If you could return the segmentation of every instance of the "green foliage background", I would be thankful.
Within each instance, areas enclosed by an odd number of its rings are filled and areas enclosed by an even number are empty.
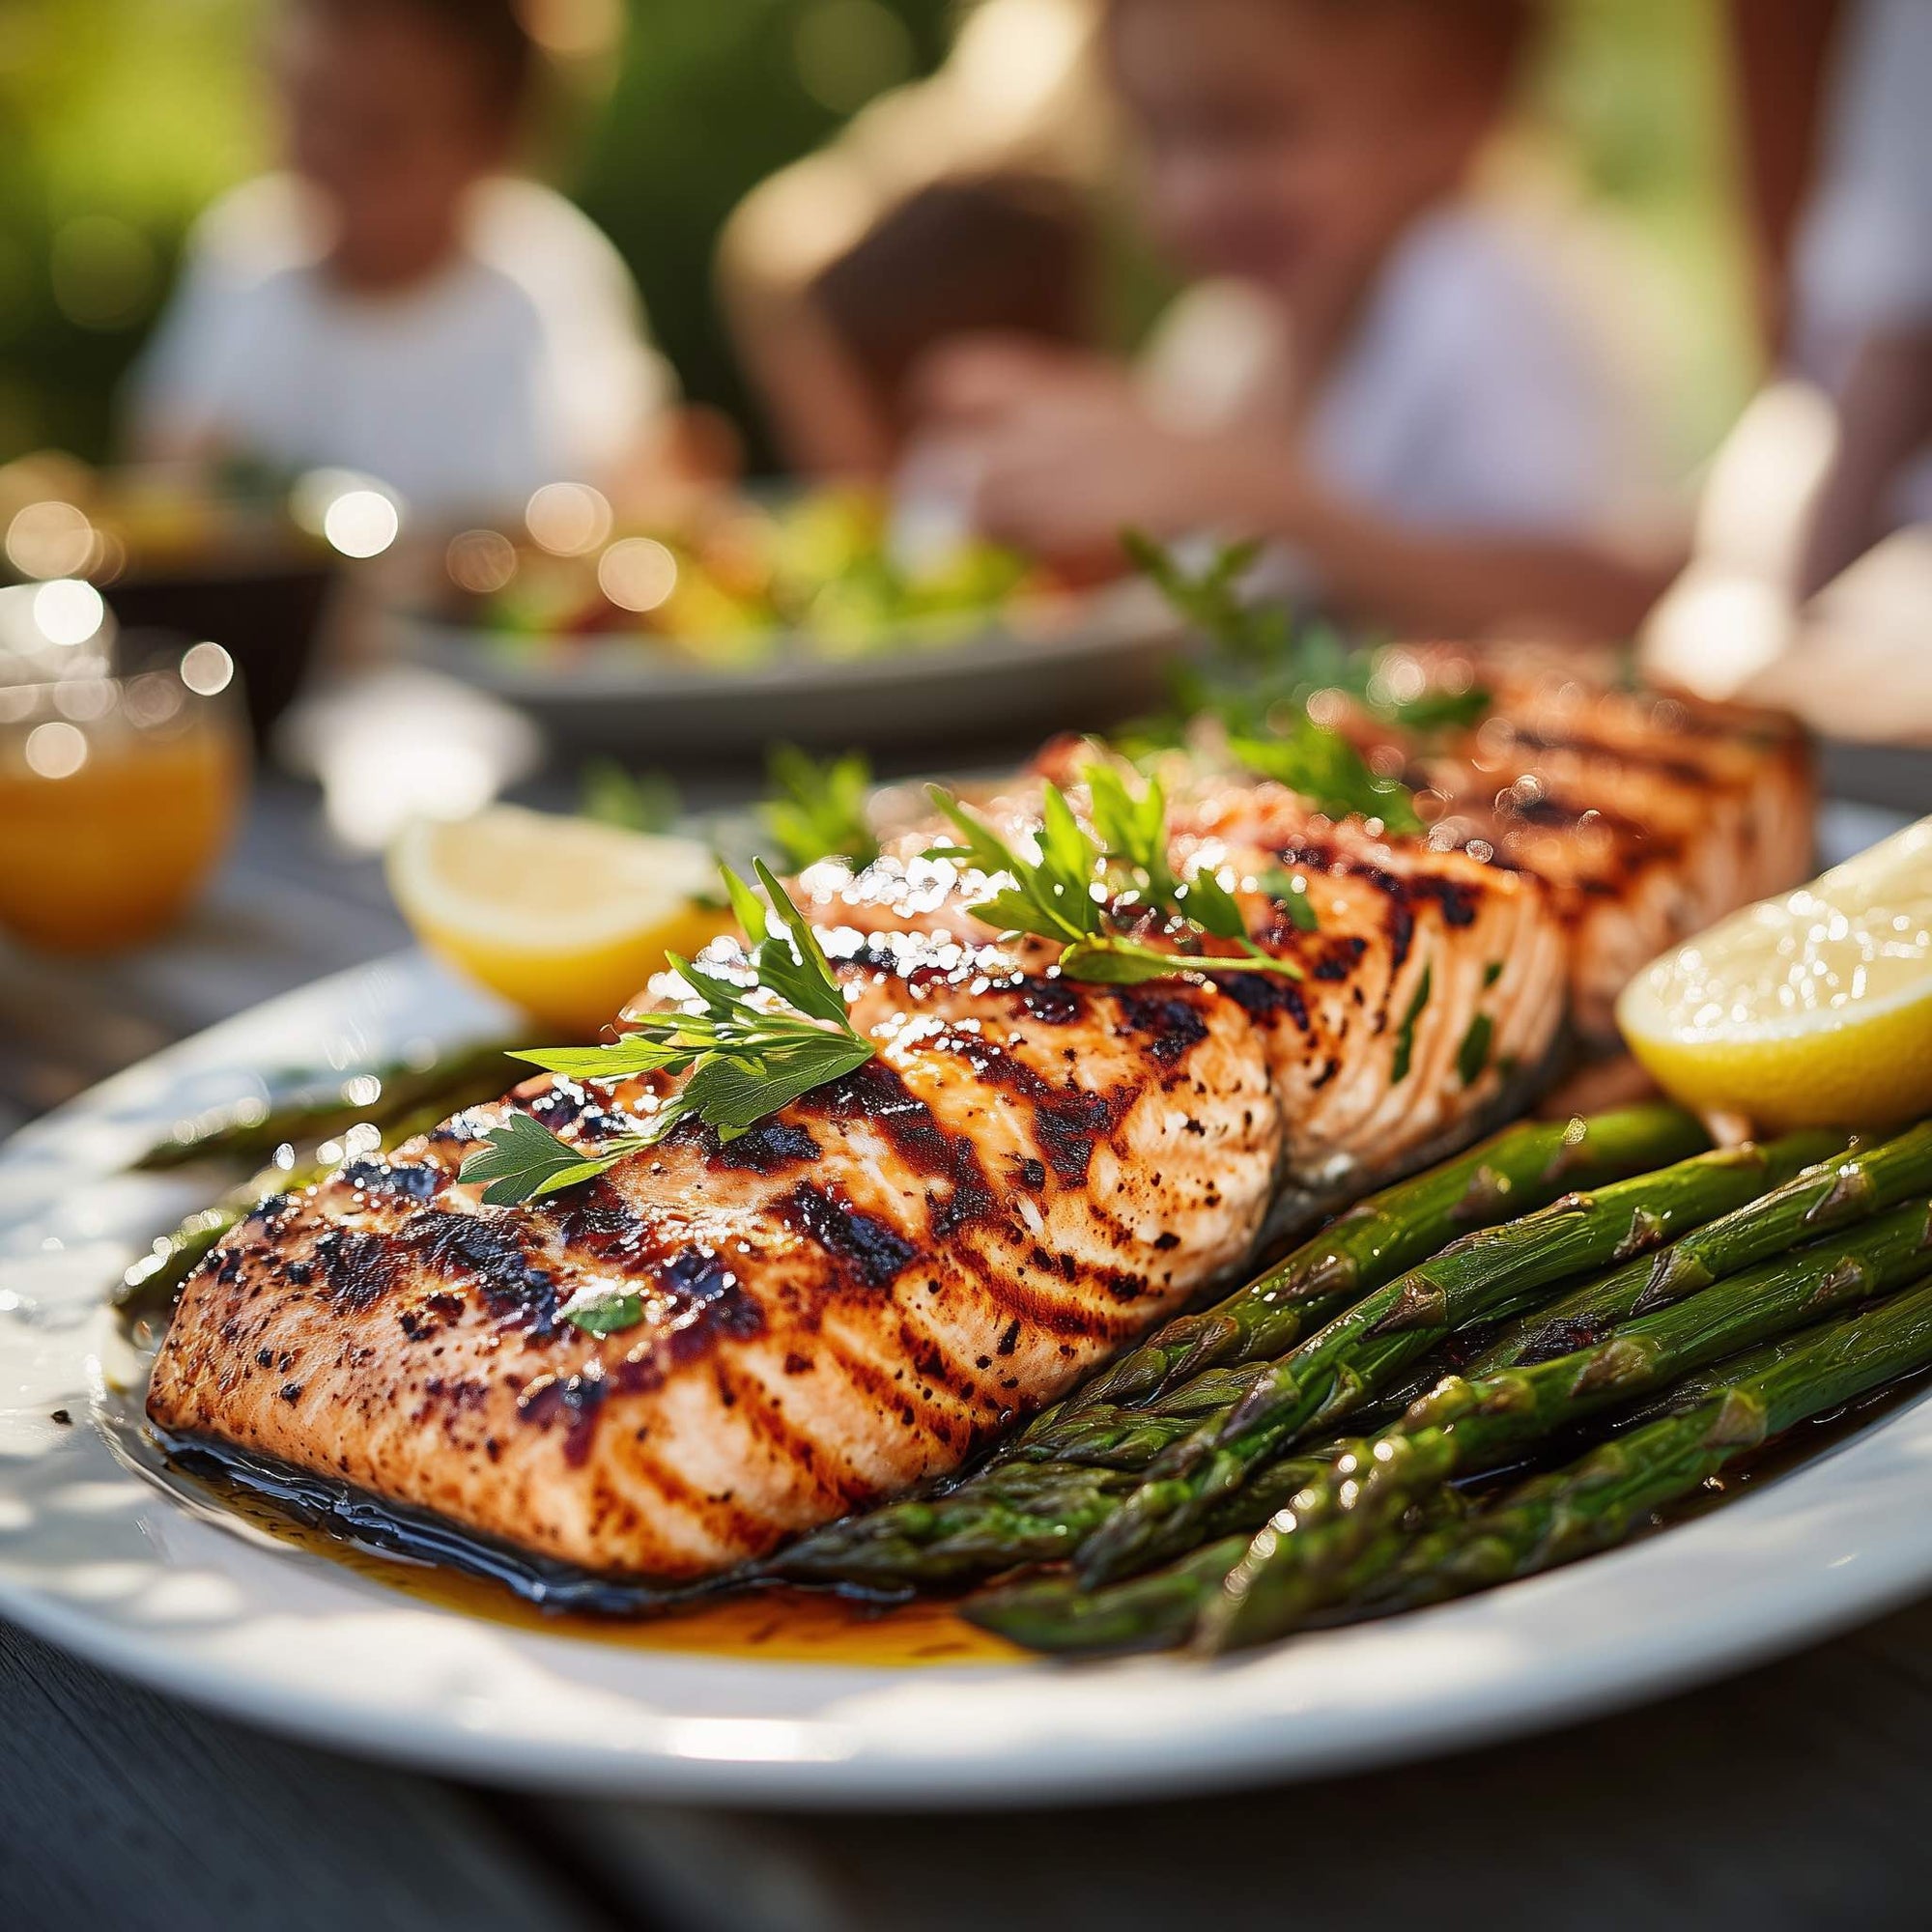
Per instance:
[[[51,443],[96,458],[110,449],[114,391],[159,307],[186,228],[205,202],[270,157],[270,131],[255,71],[265,0],[0,0],[0,459]],[[718,227],[739,196],[771,170],[824,140],[841,118],[801,70],[810,15],[856,0],[627,0],[630,30],[615,76],[584,126],[558,146],[558,175],[615,240],[636,270],[658,335],[693,395],[744,413],[745,401],[713,308],[709,257]],[[1536,95],[1591,185],[1618,205],[1670,264],[1689,349],[1693,441],[1716,435],[1753,374],[1728,169],[1716,0],[1556,0],[1557,24]],[[871,79],[928,69],[945,47],[953,0],[857,0],[898,19]]]

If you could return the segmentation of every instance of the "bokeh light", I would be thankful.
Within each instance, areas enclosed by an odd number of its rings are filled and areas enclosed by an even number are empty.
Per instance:
[[[598,548],[610,537],[613,515],[608,501],[600,492],[582,483],[555,482],[542,486],[529,497],[525,518],[531,538],[542,548],[558,555],[583,555]]]
[[[220,644],[211,641],[201,641],[190,647],[183,656],[180,672],[182,682],[191,691],[202,696],[212,696],[227,689],[234,676],[234,664],[230,655]]]
[[[58,579],[42,583],[33,597],[33,623],[49,643],[64,646],[74,646],[86,642],[99,632],[105,616],[105,605],[99,591],[90,583],[80,579]]]
[[[386,494],[375,489],[354,489],[334,497],[323,515],[323,533],[327,541],[343,555],[359,559],[377,556],[388,549],[400,530],[400,515],[394,502]]]
[[[678,571],[675,555],[662,543],[647,537],[629,537],[612,544],[599,559],[597,575],[600,588],[612,605],[636,612],[646,612],[662,606],[675,587]]]
[[[491,595],[506,587],[518,570],[515,548],[500,531],[479,528],[462,532],[449,543],[444,560],[449,577],[460,588],[476,595]]]
[[[79,723],[95,722],[105,717],[115,708],[118,693],[113,681],[103,676],[66,678],[54,686],[52,696],[54,707],[65,717]]]
[[[124,697],[124,708],[130,723],[140,729],[152,729],[167,724],[181,713],[185,702],[182,682],[175,676],[165,671],[150,671],[139,674],[128,682]]]
[[[6,557],[22,576],[39,579],[72,577],[86,569],[95,551],[96,533],[87,516],[76,505],[57,499],[31,503],[18,510],[8,526],[5,541]]]
[[[72,724],[54,721],[41,724],[28,735],[24,748],[25,760],[31,772],[43,779],[60,780],[71,777],[83,767],[89,754],[86,736]]]

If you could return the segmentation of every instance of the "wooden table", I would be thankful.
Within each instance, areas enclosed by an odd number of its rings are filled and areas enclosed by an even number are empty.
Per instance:
[[[1932,1923],[1932,1842],[1920,1807],[1932,1795],[1932,1599],[1847,1637],[1666,1703],[1541,1738],[1371,1776],[1157,1805],[1028,1815],[775,1817],[490,1794],[272,1740],[111,1680],[0,1624],[0,1928],[306,1928],[686,1926],[766,1932],[945,1932],[996,1923],[1010,1932],[1194,1924],[1461,1928],[1918,1928]],[[0,952],[0,1131],[156,1047],[275,992],[404,943],[374,865],[331,850],[304,790],[265,785],[245,841],[207,909],[172,942],[81,971]]]

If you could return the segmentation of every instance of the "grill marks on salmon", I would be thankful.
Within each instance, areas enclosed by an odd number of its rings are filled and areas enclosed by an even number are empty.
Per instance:
[[[1321,817],[1281,787],[1196,773],[1173,813],[1176,860],[1253,882],[1279,868],[1306,880],[1315,931],[1258,890],[1239,895],[1255,940],[1303,973],[1172,979],[1134,989],[1074,985],[1050,973],[1053,947],[999,943],[968,912],[982,883],[908,841],[866,871],[813,867],[801,893],[877,1060],[797,1102],[728,1147],[690,1122],[590,1185],[523,1207],[489,1208],[455,1178],[464,1158],[513,1105],[587,1149],[638,1126],[673,1084],[660,1076],[602,1085],[540,1078],[383,1159],[353,1162],[320,1186],[269,1204],[224,1240],[186,1287],[151,1378],[150,1414],[167,1432],[223,1439],[589,1570],[687,1580],[766,1552],[794,1533],[946,1469],[1135,1335],[1243,1264],[1285,1193],[1352,1193],[1484,1121],[1512,1079],[1549,1054],[1586,947],[1611,943],[1613,915],[1647,933],[1789,860],[1778,810],[1803,769],[1717,729],[1679,736],[1635,714],[1531,713],[1527,698],[1481,747],[1400,751],[1442,791],[1432,838],[1385,841]],[[1750,821],[1730,867],[1701,871],[1691,820],[1667,817],[1687,781],[1622,754],[1652,728],[1722,780],[1721,836]],[[1503,811],[1493,794],[1532,773],[1578,812],[1568,828]],[[1037,823],[1038,771],[984,804],[1009,831]],[[631,1295],[639,1321],[599,1338],[563,1311]],[[1611,889],[1634,868],[1663,882],[1657,904]],[[1625,842],[1600,856],[1592,810]],[[1615,808],[1582,805],[1618,776]]]
[[[384,1163],[364,1163],[251,1219],[189,1284],[156,1368],[149,1411],[165,1430],[220,1437],[584,1567],[682,1579],[706,1574],[869,1498],[939,1471],[1249,1253],[1272,1192],[1282,1135],[1259,1030],[1238,1005],[1189,981],[1115,992],[1034,980],[993,986],[978,959],[951,967],[847,961],[857,1015],[882,1033],[881,1058],[726,1147],[691,1125],[579,1192],[515,1208],[486,1208],[451,1177],[502,1109],[476,1109]],[[654,1082],[597,1090],[543,1079],[519,1090],[514,1102],[587,1147],[636,1122]],[[599,1340],[560,1317],[573,1295],[636,1293],[646,1320]]]
[[[1517,866],[1542,878],[1570,935],[1573,1019],[1586,1037],[1613,1037],[1613,1002],[1623,986],[1648,960],[1739,906],[1793,886],[1811,872],[1815,790],[1807,748],[1795,727],[1767,716],[1581,683],[1573,676],[1492,673],[1498,701],[1492,714],[1452,747],[1412,756],[1406,776],[1439,801],[1430,841]]]

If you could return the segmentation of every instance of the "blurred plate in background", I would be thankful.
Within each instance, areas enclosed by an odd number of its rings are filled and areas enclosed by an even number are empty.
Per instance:
[[[823,656],[798,636],[781,639],[768,657],[750,665],[702,665],[635,639],[610,639],[566,654],[533,656],[519,639],[484,629],[409,617],[393,620],[404,656],[511,702],[538,721],[565,747],[613,749],[665,756],[753,750],[775,740],[818,747],[935,745],[980,736],[1093,727],[1156,704],[1163,695],[1163,668],[1182,646],[1182,628],[1151,585],[1132,581],[1085,596],[1016,608],[997,621],[859,656]]]

